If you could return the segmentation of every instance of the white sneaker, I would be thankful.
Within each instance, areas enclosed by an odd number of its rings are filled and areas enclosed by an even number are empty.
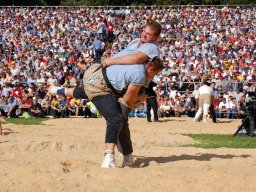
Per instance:
[[[129,155],[125,155],[123,156],[123,160],[122,167],[129,166],[133,166],[134,162],[133,159],[133,155],[131,154],[127,154]]]
[[[118,168],[118,167],[115,161],[115,156],[113,151],[110,151],[106,150],[103,161],[101,167],[102,168]]]

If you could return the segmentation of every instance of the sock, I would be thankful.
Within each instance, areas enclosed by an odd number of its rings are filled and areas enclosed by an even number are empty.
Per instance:
[[[105,154],[114,154],[114,151],[109,149],[107,149],[106,151],[105,149]]]
[[[65,95],[65,89],[67,88],[60,88],[58,89],[57,90],[57,94],[61,95]]]

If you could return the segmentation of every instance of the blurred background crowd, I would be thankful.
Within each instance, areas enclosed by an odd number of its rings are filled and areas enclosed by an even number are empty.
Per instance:
[[[165,65],[163,72],[153,79],[157,84],[155,89],[158,95],[159,116],[164,117],[185,115],[193,117],[197,109],[198,90],[202,77],[206,78],[215,84],[214,93],[216,99],[214,106],[217,117],[237,118],[242,117],[245,111],[244,103],[248,91],[255,92],[256,80],[256,51],[255,47],[256,33],[256,7],[195,7],[165,8],[128,8],[116,10],[101,8],[48,8],[4,7],[0,9],[0,108],[2,116],[13,117],[28,115],[35,118],[44,116],[65,117],[74,116],[96,117],[101,116],[90,101],[61,97],[55,97],[47,95],[47,90],[50,85],[69,87],[83,86],[83,75],[89,66],[126,48],[129,42],[135,38],[139,38],[143,27],[150,19],[158,21],[162,26],[161,38],[158,43],[162,59]],[[146,117],[145,105],[144,103],[130,115],[138,117]]]

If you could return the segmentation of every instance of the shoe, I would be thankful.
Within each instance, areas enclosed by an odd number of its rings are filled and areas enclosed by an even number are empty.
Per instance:
[[[200,120],[198,119],[193,119],[194,122],[200,122]]]
[[[129,166],[129,167],[133,166],[134,161],[133,160],[133,155],[131,154],[127,154],[129,155],[125,155],[123,156],[123,160],[122,167]]]
[[[149,118],[147,121],[148,122],[152,122]]]
[[[207,118],[206,114],[203,118],[203,122],[206,123],[207,123]]]
[[[101,167],[102,168],[118,168],[118,167],[115,161],[115,156],[113,151],[106,150],[103,161]]]

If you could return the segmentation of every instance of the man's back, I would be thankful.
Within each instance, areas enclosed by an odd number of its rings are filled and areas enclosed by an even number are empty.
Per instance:
[[[112,86],[118,91],[122,91],[122,90],[127,88],[129,84],[136,85],[141,85],[146,86],[148,85],[148,81],[146,79],[146,71],[145,66],[140,64],[141,65],[112,65],[108,67],[107,66],[106,73],[108,78]]]
[[[200,95],[204,94],[208,94],[212,95],[213,93],[213,89],[210,87],[206,85],[202,85],[199,89],[199,93]]]

